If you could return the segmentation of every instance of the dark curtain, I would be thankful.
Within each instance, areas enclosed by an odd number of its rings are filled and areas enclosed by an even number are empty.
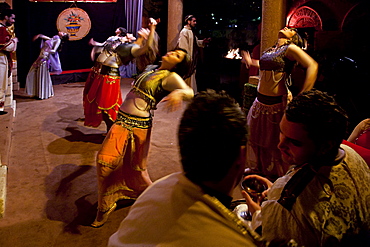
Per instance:
[[[114,31],[120,26],[127,27],[125,8],[125,0],[119,0],[115,3],[77,3],[72,6],[71,3],[39,2],[30,2],[27,0],[17,0],[13,2],[13,8],[16,13],[15,33],[19,40],[17,51],[17,67],[18,77],[21,87],[25,86],[26,77],[30,67],[39,54],[40,48],[40,40],[32,42],[33,36],[40,33],[50,37],[57,34],[58,30],[56,24],[57,19],[60,13],[64,10],[71,7],[77,7],[83,9],[89,15],[91,22],[91,30],[83,39],[75,41],[70,41],[65,43],[61,52],[60,57],[63,70],[73,70],[90,68],[93,64],[90,58],[91,46],[88,45],[88,41],[92,38],[99,42],[103,42],[110,36],[115,35]]]

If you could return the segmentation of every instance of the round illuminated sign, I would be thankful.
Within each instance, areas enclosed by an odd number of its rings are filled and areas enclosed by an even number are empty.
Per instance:
[[[306,6],[302,6],[296,10],[290,18],[288,24],[288,26],[298,28],[302,28],[313,27],[317,30],[322,30],[322,22],[320,17],[316,11],[311,8]]]
[[[79,8],[68,8],[61,12],[58,17],[57,22],[57,29],[62,32],[65,32],[69,34],[69,40],[71,41],[75,40],[79,40],[86,36],[89,32],[91,28],[91,24],[90,19],[87,13],[83,10]]]

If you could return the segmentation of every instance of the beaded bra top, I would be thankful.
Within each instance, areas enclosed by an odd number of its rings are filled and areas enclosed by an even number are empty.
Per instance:
[[[158,103],[166,96],[171,92],[164,90],[162,84],[163,79],[169,76],[173,72],[166,70],[156,70],[151,67],[150,69],[143,72],[135,81],[131,90],[133,92],[140,95],[148,104],[145,110],[155,110]]]
[[[260,70],[265,70],[277,72],[285,72],[288,74],[290,74],[294,66],[295,62],[290,60],[286,57],[286,53],[288,46],[289,48],[289,43],[276,48],[272,47],[264,52],[261,57],[260,60]]]

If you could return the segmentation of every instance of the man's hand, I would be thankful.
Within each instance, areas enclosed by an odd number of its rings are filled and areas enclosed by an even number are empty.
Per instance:
[[[205,45],[205,46],[209,44],[211,42],[211,38],[204,38],[203,41],[203,45]]]
[[[251,215],[255,214],[253,213],[261,209],[261,205],[260,207],[261,201],[257,202],[254,202],[247,192],[244,190],[241,191],[242,195],[246,201],[247,206],[248,204],[248,210],[250,211]]]
[[[258,175],[253,174],[245,177],[244,176],[244,180],[249,179],[254,179],[258,180],[258,182],[264,185],[267,189],[260,194],[262,195],[258,197],[257,201],[253,201],[253,200],[248,193],[244,190],[242,190],[242,195],[245,199],[251,213],[252,214],[256,211],[261,209],[261,204],[263,200],[267,197],[267,194],[273,183],[266,178]]]

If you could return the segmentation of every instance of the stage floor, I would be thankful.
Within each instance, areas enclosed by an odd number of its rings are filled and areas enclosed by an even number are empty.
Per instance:
[[[5,217],[0,220],[0,246],[22,247],[67,246],[81,247],[92,246],[106,246],[109,236],[115,232],[123,218],[128,214],[129,206],[120,208],[115,211],[104,226],[96,229],[88,226],[94,219],[96,210],[97,192],[95,157],[102,143],[105,130],[104,123],[98,128],[90,128],[83,126],[82,94],[84,83],[75,83],[54,85],[55,96],[46,100],[37,100],[26,96],[23,89],[16,91],[14,97],[17,102],[17,109],[12,128],[12,142],[9,155],[7,197]],[[168,174],[181,170],[176,137],[178,123],[184,109],[171,113],[165,112],[159,105],[154,117],[151,145],[148,162],[148,169],[152,180],[156,180]],[[129,89],[132,79],[124,78],[121,82],[122,92],[124,96]],[[238,200],[239,191],[234,192]]]

